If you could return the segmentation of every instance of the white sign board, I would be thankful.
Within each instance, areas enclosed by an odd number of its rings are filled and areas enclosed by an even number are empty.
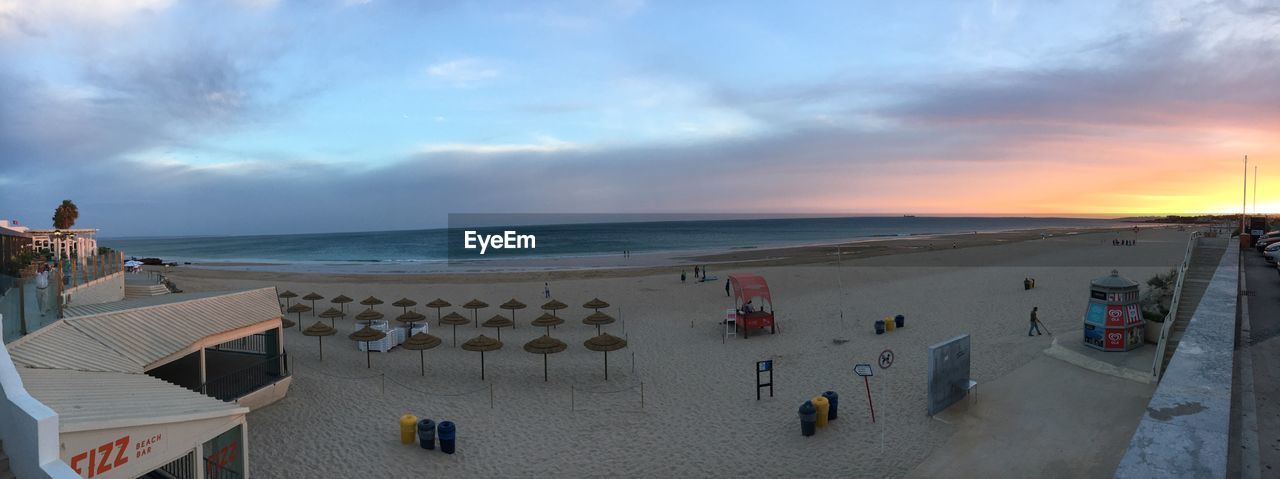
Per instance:
[[[864,377],[873,376],[873,370],[870,364],[856,364],[855,367],[855,373],[860,376]]]

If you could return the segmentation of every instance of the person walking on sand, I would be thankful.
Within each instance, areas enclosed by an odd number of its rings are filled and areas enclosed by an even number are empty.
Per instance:
[[[731,296],[730,291],[730,282],[727,278],[725,285],[726,297]]]
[[[682,284],[686,282],[686,271],[682,270],[680,277]]]
[[[1030,327],[1028,332],[1028,336],[1032,336],[1032,331],[1035,331],[1035,335],[1042,335],[1040,331],[1039,325],[1039,321],[1037,312],[1039,307],[1034,307],[1030,314]]]
[[[695,279],[699,278],[699,273],[700,269],[699,266],[695,265],[694,273],[694,277]]]
[[[549,283],[545,282],[544,283],[544,299],[548,299],[552,296],[550,296],[549,287]]]

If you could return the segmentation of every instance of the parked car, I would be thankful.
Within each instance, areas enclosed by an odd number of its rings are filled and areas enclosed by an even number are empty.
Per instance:
[[[1280,242],[1280,236],[1276,236],[1272,237],[1262,237],[1255,243],[1255,247],[1260,251],[1265,251],[1266,248],[1272,245]]]
[[[1280,261],[1280,243],[1274,243],[1264,249],[1263,256],[1267,263],[1276,264]]]

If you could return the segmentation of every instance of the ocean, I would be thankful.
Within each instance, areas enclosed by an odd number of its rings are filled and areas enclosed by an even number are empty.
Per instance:
[[[668,258],[676,254],[831,243],[887,237],[1065,227],[1104,227],[1125,225],[1118,220],[1089,218],[986,217],[879,217],[856,217],[684,220],[517,226],[509,228],[539,238],[535,250],[520,252],[524,259],[555,260],[546,264],[572,265],[574,257],[587,260],[580,265],[617,266],[588,260],[592,258],[620,257],[623,251],[630,251],[633,258]],[[156,257],[168,262],[198,263],[203,266],[253,270],[374,273],[405,273],[441,271],[464,262],[473,269],[483,267],[485,261],[461,253],[461,230],[441,228],[420,230],[274,235],[126,238],[99,238],[99,245],[118,249],[135,258]],[[509,250],[506,255],[487,255],[495,264],[511,258]],[[638,266],[652,264],[638,260],[627,264]],[[497,269],[531,269],[512,267],[510,262]]]

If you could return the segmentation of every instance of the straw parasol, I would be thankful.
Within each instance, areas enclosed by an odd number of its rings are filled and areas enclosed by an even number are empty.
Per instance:
[[[360,301],[360,304],[363,305],[372,307],[373,306],[383,304],[383,301],[373,296],[370,296],[365,299]]]
[[[600,329],[602,325],[609,324],[616,322],[614,318],[606,314],[597,311],[583,319],[583,324],[593,325],[597,327],[597,333],[601,334]]]
[[[564,351],[568,347],[565,343],[554,338],[545,335],[528,342],[523,346],[526,351],[535,354],[542,354],[544,357],[544,382],[548,381],[547,355]]]
[[[437,314],[438,324],[440,324],[441,316],[441,308],[452,306],[449,302],[439,298],[425,304],[425,307],[437,309]]]
[[[302,312],[313,311],[310,307],[304,304],[300,303],[291,306],[287,309],[287,313],[297,313],[298,326],[301,331],[301,324],[300,326]]]
[[[359,342],[365,342],[367,368],[371,368],[370,351],[369,342],[385,339],[386,335],[383,331],[376,330],[366,325],[366,326],[355,332],[349,335],[349,339]]]
[[[531,322],[531,325],[537,327],[545,327],[547,330],[547,335],[549,335],[550,327],[564,323],[563,319],[557,317],[547,313],[543,313],[541,316]]]
[[[569,307],[568,305],[564,303],[554,299],[553,299],[542,305],[541,309],[546,310],[552,311],[552,315],[555,316],[556,315],[555,311],[565,309]]]
[[[286,329],[291,328],[296,325],[298,324],[293,321],[286,318],[287,317],[282,317],[281,320],[281,324],[282,328]]]
[[[340,318],[345,316],[345,313],[336,308],[332,308],[332,307],[321,313],[320,313],[319,317],[324,318],[329,318],[331,321],[330,327],[334,327],[334,318]]]
[[[478,316],[478,309],[487,308],[489,305],[477,299],[474,299],[461,306],[466,309],[471,309],[473,312],[473,318],[474,318],[476,327],[479,327]]]
[[[285,299],[286,303],[285,308],[290,307],[290,299],[298,296],[297,294],[289,290],[287,290],[278,294],[278,297]]]
[[[335,335],[337,330],[318,321],[311,326],[302,331],[304,335],[318,337],[319,345],[319,350],[320,360],[323,361],[323,337]]]
[[[519,309],[525,309],[527,306],[523,303],[513,298],[499,306],[502,309],[510,310],[512,315],[512,326],[515,330],[515,324],[516,320],[515,311]]]
[[[442,341],[441,339],[425,332],[420,332],[408,338],[401,346],[407,350],[416,350],[420,351],[420,359],[421,375],[425,376],[425,350],[434,348],[440,345]]]
[[[584,342],[584,346],[588,349],[599,352],[604,352],[605,381],[608,381],[608,371],[607,352],[621,349],[627,346],[626,340],[604,333],[589,339]]]
[[[411,334],[412,328],[416,322],[426,320],[425,316],[415,311],[408,311],[397,317],[396,321],[406,324],[406,335]]]
[[[585,308],[592,309],[598,312],[599,309],[609,308],[610,304],[597,298],[593,298],[593,300],[589,301],[582,306]]]
[[[484,367],[484,353],[490,351],[500,349],[503,345],[502,341],[490,338],[482,334],[469,340],[462,345],[463,349],[468,351],[481,352],[482,380],[485,380]]]
[[[315,300],[324,300],[324,297],[314,292],[311,292],[306,295],[301,297],[302,300],[306,300],[311,301],[311,305],[313,316],[315,316]]]
[[[457,347],[456,340],[456,328],[460,325],[464,325],[469,322],[464,317],[456,312],[452,312],[448,315],[446,315],[440,320],[441,324],[452,325],[453,327],[453,346]]]
[[[416,301],[411,300],[407,298],[402,298],[392,303],[392,306],[397,307],[403,307],[403,313],[407,313],[409,308],[417,305]]]
[[[339,304],[342,312],[345,313],[345,304],[355,301],[353,299],[344,295],[340,294],[340,295],[330,300],[333,304]]]
[[[356,315],[355,320],[359,322],[367,322],[367,324],[371,326],[373,321],[379,320],[383,318],[383,314],[370,307],[370,308]]]
[[[513,325],[513,321],[499,314],[494,316],[486,321],[482,326],[495,328],[497,331],[497,336],[500,341],[501,338],[501,327],[509,327]]]

